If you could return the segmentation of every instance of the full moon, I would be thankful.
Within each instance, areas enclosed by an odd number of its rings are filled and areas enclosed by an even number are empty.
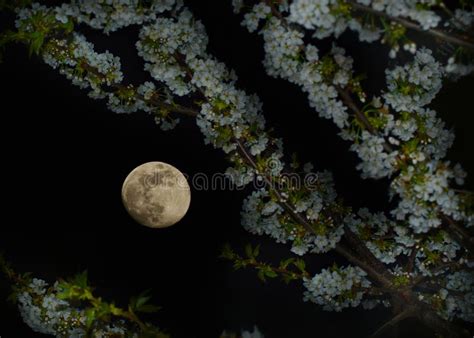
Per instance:
[[[184,175],[176,168],[168,164],[161,162],[149,162],[139,166],[132,170],[125,180],[122,187],[122,200],[125,207],[128,212],[134,220],[143,225],[153,228],[164,228],[175,224],[185,215],[189,207],[191,197],[190,192],[190,188]]]

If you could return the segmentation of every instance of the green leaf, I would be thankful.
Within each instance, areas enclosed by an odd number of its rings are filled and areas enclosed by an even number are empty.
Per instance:
[[[122,309],[121,309],[117,307],[116,307],[114,303],[112,303],[112,305],[111,303],[109,307],[110,309],[110,313],[111,313],[116,316],[118,316],[122,313],[123,313]]]
[[[158,312],[161,308],[161,307],[150,304],[144,304],[138,309],[136,309],[137,312],[148,313],[154,313]]]
[[[150,304],[148,304],[149,300],[151,299],[150,290],[146,290],[136,297],[132,297],[130,301],[130,307],[133,312],[152,313],[156,312],[161,309],[160,308],[160,307]]]
[[[259,256],[260,250],[260,245],[258,245],[254,248],[253,253],[253,257],[255,258]]]
[[[76,275],[74,277],[72,281],[74,285],[75,285],[82,288],[87,288],[88,286],[88,274],[87,270],[84,270],[83,272]]]
[[[266,269],[265,272],[265,276],[271,278],[275,278],[279,275],[274,271],[269,269]]]
[[[258,278],[263,282],[266,282],[265,273],[263,269],[261,270],[259,270],[257,274]]]
[[[227,108],[228,106],[225,102],[219,99],[215,99],[217,100],[214,100],[214,107],[219,111],[221,111]]]
[[[11,293],[7,298],[7,302],[8,302],[12,304],[16,304],[18,300],[17,301],[18,295],[17,293]]]
[[[306,266],[305,261],[301,259],[297,259],[294,263],[294,264],[301,272],[305,272],[306,270],[305,271]]]
[[[74,30],[74,23],[70,18],[67,23],[64,24],[64,26],[65,32],[69,34],[70,33]]]
[[[253,250],[251,245],[249,244],[248,243],[245,247],[245,253],[248,258],[253,258]]]
[[[231,260],[234,259],[235,255],[235,254],[232,249],[230,245],[228,243],[224,245],[220,256],[222,258]]]
[[[90,308],[85,311],[86,320],[86,324],[85,322],[87,328],[90,328],[96,319],[96,313],[95,309],[91,308]]]
[[[31,35],[30,45],[29,52],[29,56],[31,56],[34,52],[34,54],[38,55],[42,46],[44,42],[44,39],[45,37],[43,33],[35,31]]]
[[[285,269],[287,268],[289,264],[293,263],[296,260],[293,258],[289,258],[280,262],[280,267],[281,269]]]

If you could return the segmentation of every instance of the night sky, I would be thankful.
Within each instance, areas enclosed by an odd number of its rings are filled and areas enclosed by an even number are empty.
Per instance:
[[[292,255],[287,247],[268,238],[251,236],[240,225],[240,211],[243,198],[252,191],[192,191],[191,207],[184,219],[173,227],[160,230],[149,229],[138,224],[125,212],[120,195],[123,180],[134,167],[149,161],[161,161],[169,163],[188,175],[222,173],[229,166],[223,152],[206,145],[194,121],[186,118],[173,131],[163,132],[146,113],[118,115],[107,110],[104,101],[94,101],[57,72],[34,57],[29,58],[25,46],[13,45],[5,52],[5,62],[0,65],[1,110],[3,220],[0,229],[0,248],[19,272],[31,271],[34,275],[49,281],[87,270],[98,295],[124,306],[130,297],[151,288],[154,303],[164,307],[152,320],[174,337],[217,337],[224,329],[238,331],[257,325],[267,338],[354,337],[366,337],[387,319],[390,311],[379,308],[371,311],[347,310],[340,313],[323,312],[316,305],[302,301],[303,287],[297,283],[287,285],[277,280],[261,283],[253,270],[232,270],[231,263],[218,258],[222,245],[227,242],[240,251],[248,243],[261,244],[262,258],[275,262]],[[206,25],[212,53],[239,75],[238,85],[249,93],[258,93],[264,104],[264,114],[275,135],[283,138],[287,155],[297,151],[302,162],[313,161],[317,170],[328,169],[334,173],[337,191],[348,204],[356,208],[367,206],[373,211],[388,209],[387,181],[362,180],[354,168],[357,161],[355,154],[348,152],[349,144],[340,139],[332,122],[320,119],[309,107],[305,96],[296,86],[267,76],[261,64],[264,55],[260,36],[249,34],[240,24],[240,18],[232,14],[230,1],[188,1],[194,13]],[[471,77],[446,86],[432,105],[456,132],[456,142],[447,159],[461,162],[472,178],[474,171],[472,126],[474,121],[471,96],[474,81]],[[135,27],[104,36],[92,30],[82,30],[100,51],[109,50],[120,57],[127,82],[138,84],[148,79],[134,46],[139,30]],[[366,72],[369,79],[363,84],[372,91],[383,88],[387,50],[386,46],[361,44],[345,33],[341,43],[355,59],[356,70]],[[22,321],[16,308],[4,301],[8,293],[7,283],[0,281],[0,334],[1,338],[38,337]],[[306,256],[310,271],[315,272],[331,263],[334,256]],[[422,336],[420,324],[406,321],[401,328],[401,335]],[[10,23],[11,17],[3,13],[0,17],[1,28]],[[468,187],[474,186],[470,177]]]

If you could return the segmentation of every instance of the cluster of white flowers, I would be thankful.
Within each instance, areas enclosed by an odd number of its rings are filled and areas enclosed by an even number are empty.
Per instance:
[[[438,6],[440,2],[428,0],[353,0],[353,3],[335,0],[292,0],[289,5],[286,0],[277,6],[284,19],[293,24],[297,24],[305,29],[314,31],[313,38],[322,39],[332,35],[338,37],[349,28],[357,33],[361,42],[373,42],[380,39],[382,43],[391,43],[390,57],[395,58],[403,43],[403,49],[413,54],[417,51],[417,45],[402,33],[405,28],[396,22],[389,20],[390,24],[386,25],[383,17],[387,15],[393,18],[401,18],[410,20],[419,25],[421,29],[428,30],[440,26],[441,18],[435,11],[430,9],[433,6]],[[256,31],[260,20],[267,18],[272,14],[270,8],[262,2],[246,13],[243,24],[251,31]],[[445,21],[445,26],[449,25],[462,30],[471,26],[474,15],[472,11],[456,9],[452,19]],[[455,78],[472,73],[474,65],[453,62],[453,56],[445,69]],[[367,19],[366,12],[375,11],[380,13],[380,21]],[[239,13],[242,9],[242,1],[234,1],[234,12]]]
[[[470,27],[473,25],[474,21],[474,12],[465,10],[464,9],[457,8],[454,12],[454,18],[452,18],[452,22],[451,23],[456,26],[460,23],[466,27]]]
[[[331,182],[328,178],[327,173],[318,173],[318,181],[320,185],[319,190],[310,192],[308,196],[297,201],[294,206],[294,211],[305,216],[310,224],[314,224],[315,234],[306,232],[302,236],[297,229],[302,226],[295,224],[288,219],[284,217],[285,211],[279,203],[285,201],[274,201],[269,198],[269,193],[265,188],[254,192],[244,200],[241,216],[243,227],[250,232],[259,235],[265,234],[270,236],[280,243],[292,242],[292,246],[291,251],[299,255],[303,255],[308,252],[319,253],[326,252],[334,248],[341,238],[344,232],[343,225],[327,224],[320,222],[320,213],[326,205],[334,202],[336,196]]]
[[[315,37],[322,38],[332,35],[338,36],[345,31],[348,26],[354,30],[359,31],[360,35],[361,41],[373,41],[379,38],[380,34],[375,30],[371,28],[365,28],[359,23],[355,24],[354,20],[347,17],[345,12],[341,7],[345,4],[335,0],[294,0],[289,7],[290,13],[288,17],[289,21],[296,23],[310,30],[315,30]],[[386,14],[392,17],[403,17],[408,18],[419,23],[423,29],[429,29],[438,26],[441,19],[434,11],[425,8],[430,5],[435,5],[436,1],[413,0],[355,0],[360,4],[366,6],[370,6],[375,10]],[[367,35],[367,31],[372,32]]]
[[[23,320],[33,331],[58,337],[81,338],[88,336],[86,326],[87,317],[85,311],[79,308],[73,306],[68,302],[57,297],[62,290],[57,282],[53,286],[49,286],[44,280],[33,278],[30,284],[23,288],[17,297],[19,309]],[[108,324],[93,330],[93,336],[99,338],[104,338],[118,335],[125,336],[126,332],[125,321],[119,320],[112,324]]]
[[[132,113],[141,110],[150,113],[156,109],[153,105],[154,95],[158,94],[154,83],[147,81],[136,88],[131,85],[125,86],[116,91],[111,92],[107,94],[108,99],[107,106],[111,111],[118,113]]]
[[[244,338],[264,338],[264,336],[260,331],[257,326],[254,326],[252,331],[242,330],[241,333],[239,337]],[[235,333],[229,333],[225,331],[219,336],[222,338],[231,338],[236,337]]]
[[[390,234],[396,224],[390,220],[382,213],[371,214],[368,209],[363,208],[358,211],[357,216],[352,214],[347,216],[344,220],[344,223],[348,225],[354,233],[355,233],[363,240],[367,247],[374,255],[377,259],[386,264],[390,264],[396,262],[397,257],[401,254],[408,254],[410,250],[405,246],[399,244],[395,238],[391,240],[385,237]]]
[[[436,230],[430,236],[419,236],[408,228],[404,226],[397,226],[393,228],[396,234],[394,239],[399,250],[406,255],[412,254],[415,249],[414,264],[413,269],[409,277],[414,277],[420,275],[431,277],[445,273],[442,269],[431,270],[442,264],[457,261],[461,264],[468,262],[460,255],[460,245],[451,238],[448,233],[441,229]],[[399,273],[403,273],[402,269],[397,265],[399,270],[395,269]]]
[[[51,9],[45,6],[38,3],[32,3],[30,7],[24,7],[17,10],[15,23],[15,27],[25,32],[34,32],[35,28],[33,24],[30,20],[33,17],[45,17],[53,13]]]
[[[383,32],[381,28],[363,25],[358,19],[354,18],[349,21],[348,25],[351,30],[358,32],[360,42],[361,41],[370,43],[376,41],[380,39]]]
[[[416,233],[426,232],[432,228],[440,225],[441,223],[438,213],[442,213],[449,216],[458,221],[463,220],[468,227],[473,223],[472,215],[461,210],[459,197],[450,186],[450,181],[455,180],[461,183],[465,174],[458,165],[455,170],[449,169],[449,162],[444,162],[432,161],[423,166],[415,166],[411,165],[398,177],[391,184],[392,194],[397,194],[401,199],[397,207],[392,212],[396,219],[401,220],[406,220]]]
[[[200,21],[191,22],[192,16],[190,12],[185,9],[176,20],[169,18],[159,18],[151,25],[145,26],[141,29],[139,39],[136,45],[139,54],[146,62],[145,68],[155,80],[165,83],[174,95],[182,96],[190,93],[193,89],[186,79],[187,75],[185,71],[178,63],[175,56],[179,53],[186,56],[187,62],[199,55],[203,54],[207,45],[207,37],[204,31],[204,27]]]
[[[394,232],[396,233],[395,240],[397,243],[406,248],[413,248],[416,244],[418,241],[415,237],[412,231],[408,227],[399,225],[394,226]]]
[[[68,21],[70,17],[74,17],[78,23],[84,23],[93,28],[103,30],[106,34],[131,25],[139,25],[156,20],[158,14],[172,10],[176,3],[176,0],[155,0],[147,2],[136,0],[74,0],[70,3],[55,8],[56,19],[64,23]]]
[[[348,125],[348,118],[347,109],[338,98],[336,86],[346,86],[351,76],[353,58],[346,56],[343,49],[335,46],[332,49],[329,58],[320,61],[317,48],[311,45],[305,46],[303,40],[303,34],[295,29],[284,26],[278,18],[272,17],[267,23],[262,30],[264,41],[265,54],[264,65],[268,74],[275,77],[280,77],[298,85],[308,94],[309,103],[322,117],[331,119],[341,128]],[[325,69],[333,66],[336,68],[330,79],[324,78]],[[327,66],[328,62],[332,66]]]
[[[377,178],[388,177],[392,175],[394,171],[394,167],[398,154],[397,150],[388,153],[384,150],[385,138],[377,135],[372,134],[365,130],[364,130],[361,135],[358,143],[353,143],[350,148],[353,151],[357,153],[362,162],[357,165],[357,169],[362,171],[361,177],[365,178],[369,177],[379,179]]]
[[[185,9],[175,19],[165,18],[159,18],[153,25],[143,27],[140,34],[140,40],[137,44],[139,55],[143,57],[147,63],[145,69],[149,71],[155,80],[162,82],[177,96],[187,95],[193,92],[198,92],[205,96],[207,102],[202,104],[197,123],[204,135],[206,143],[211,143],[227,152],[235,150],[237,146],[235,140],[241,138],[243,132],[251,126],[263,131],[264,121],[261,111],[261,103],[256,95],[250,96],[235,88],[235,73],[227,69],[223,63],[219,62],[205,52],[208,39],[203,26],[200,21],[194,20],[190,12]],[[254,139],[245,143],[252,155],[256,156],[266,149],[268,142],[268,137],[262,132]]]
[[[64,75],[74,84],[84,89],[92,89],[90,96],[94,98],[102,98],[107,95],[103,90],[103,86],[109,86],[120,83],[123,79],[123,75],[121,69],[120,59],[107,51],[103,53],[98,53],[94,51],[94,46],[86,40],[84,36],[78,33],[73,33],[71,40],[61,39],[52,39],[43,53],[43,58],[46,63],[54,68],[58,68],[60,73]]]
[[[266,18],[271,11],[270,7],[265,4],[265,3],[262,2],[254,6],[252,10],[245,14],[244,19],[241,24],[246,27],[250,32],[254,32],[257,28],[260,20]]]
[[[299,56],[303,46],[303,33],[293,29],[286,29],[276,17],[271,17],[263,27],[261,32],[262,32],[264,40],[265,58],[263,62],[267,72],[270,76],[279,77],[295,82],[299,69],[299,63],[298,56]]]
[[[369,289],[371,285],[370,281],[366,278],[366,273],[358,267],[347,266],[333,269],[324,269],[319,273],[315,275],[312,279],[305,279],[304,284],[307,290],[304,294],[304,300],[313,302],[319,305],[322,305],[324,310],[329,311],[340,311],[345,308],[352,307],[356,307],[361,303],[364,293],[364,289]]]
[[[236,14],[240,13],[244,5],[244,0],[232,0],[232,5],[234,14]]]
[[[445,68],[445,69],[448,74],[449,75],[455,79],[471,74],[474,70],[474,63],[472,64],[466,64],[459,62],[457,62],[455,57],[453,56],[448,59],[448,62]]]
[[[449,262],[455,261],[461,248],[459,244],[452,239],[445,231],[439,230],[436,235],[430,236],[422,242],[422,247],[417,251],[416,260],[416,269],[423,275],[432,277],[433,273],[430,269],[430,267],[434,266],[438,263],[442,262],[442,264]],[[438,262],[433,262],[434,258]]]
[[[457,317],[470,322],[474,322],[474,275],[472,271],[458,271],[460,272],[455,272],[447,276],[446,288],[440,291],[441,298],[444,300],[445,307],[441,314],[450,319]]]
[[[89,96],[95,99],[107,98],[108,102],[108,108],[117,113],[130,113],[139,110],[150,112],[155,110],[150,100],[155,93],[154,83],[148,82],[135,89],[132,85],[125,87],[120,85],[123,79],[119,58],[107,51],[103,53],[95,52],[94,47],[82,34],[74,32],[68,37],[53,37],[47,42],[42,51],[43,60],[68,78],[74,84],[84,89],[90,89]],[[106,19],[107,14],[117,18],[124,25],[126,21],[120,20],[117,16],[121,9],[126,10],[137,9],[137,4],[120,4],[120,1],[109,3],[86,1],[85,2],[66,4],[59,8],[50,8],[33,3],[32,8],[24,8],[18,11],[16,26],[28,31],[34,28],[30,25],[31,17],[47,17],[56,13],[55,19],[59,22],[68,22],[64,17],[89,24],[93,27],[107,30],[106,22],[112,22],[110,18]],[[101,12],[97,17],[98,21],[81,19],[76,11],[89,11],[94,6],[102,6],[109,13]],[[173,126],[179,120],[156,118],[163,129]],[[150,7],[159,12],[156,6],[162,6],[156,1]],[[140,23],[142,19],[137,19],[136,23]],[[92,17],[88,13],[87,17]]]
[[[242,338],[264,338],[264,335],[259,331],[258,327],[254,326],[253,330],[251,331],[242,331],[241,334]]]
[[[387,70],[386,73],[388,92],[383,95],[386,101],[391,107],[397,111],[411,111],[424,106],[431,102],[442,87],[443,68],[434,58],[430,50],[424,48],[415,53],[414,61],[402,67],[398,66],[393,69]]]
[[[426,30],[428,29],[437,27],[442,18],[433,11],[428,9],[430,6],[437,5],[437,0],[374,0],[370,1],[364,0],[358,0],[358,2],[368,5],[370,4],[375,10],[382,11],[393,17],[405,17],[410,19],[419,23],[422,28]]]
[[[56,298],[57,287],[53,285],[53,291],[48,291],[48,285],[45,281],[34,278],[28,286],[26,290],[18,294],[18,304],[22,318],[27,325],[33,330],[40,333],[58,336],[58,337],[69,336],[70,331],[74,330],[75,333],[83,333],[72,336],[81,337],[86,336],[83,329],[85,325],[86,319],[85,315],[78,310],[70,307],[68,302]]]
[[[319,38],[327,37],[332,34],[337,36],[343,32],[346,28],[346,22],[342,18],[337,16],[332,13],[332,9],[338,5],[338,0],[324,0],[320,1],[310,0],[295,0],[289,5],[290,14],[287,19],[291,22],[297,23],[308,29],[315,29],[316,31],[315,35]]]

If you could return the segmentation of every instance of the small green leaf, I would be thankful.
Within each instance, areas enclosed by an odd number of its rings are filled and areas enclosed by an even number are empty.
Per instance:
[[[144,304],[146,305],[142,305],[139,309],[135,310],[138,312],[147,313],[154,313],[158,312],[161,308],[161,307],[150,304]]]
[[[74,29],[74,24],[72,20],[70,18],[67,23],[64,24],[64,28],[66,33],[71,33]]]
[[[87,270],[84,270],[83,272],[76,275],[74,277],[72,281],[74,284],[75,285],[82,288],[87,288],[88,286],[88,274]]]
[[[95,309],[91,308],[90,308],[85,311],[86,321],[86,327],[89,328],[90,328],[96,319],[96,313]]]
[[[214,107],[219,111],[221,111],[227,108],[228,106],[225,102],[219,99],[216,99],[214,102]]]
[[[44,42],[44,39],[45,37],[43,33],[35,31],[31,35],[31,39],[29,51],[29,55],[30,57],[33,53],[37,55],[38,55],[42,46]]]
[[[235,255],[235,254],[232,249],[230,245],[229,244],[225,244],[222,250],[220,257],[222,258],[231,260],[234,259]]]
[[[137,309],[146,304],[151,298],[148,294],[148,291],[145,291],[145,292],[138,296],[137,300],[136,301],[136,307]]]
[[[249,244],[248,243],[245,247],[245,253],[248,258],[253,258],[253,250],[251,245]]]
[[[278,275],[275,271],[268,269],[266,269],[265,272],[265,276],[268,277],[272,278],[276,278]]]
[[[259,256],[260,250],[260,245],[258,245],[254,248],[253,253],[253,257],[255,258]]]
[[[130,307],[133,312],[152,313],[157,312],[160,308],[160,307],[150,304],[148,304],[149,300],[151,299],[150,290],[146,290],[136,297],[132,297],[130,301]]]
[[[305,271],[306,266],[305,261],[301,259],[297,259],[294,263],[294,264],[301,272],[305,272],[306,270]]]
[[[287,268],[289,264],[293,263],[296,260],[293,258],[288,258],[288,259],[281,261],[280,266],[281,269],[285,269]]]

